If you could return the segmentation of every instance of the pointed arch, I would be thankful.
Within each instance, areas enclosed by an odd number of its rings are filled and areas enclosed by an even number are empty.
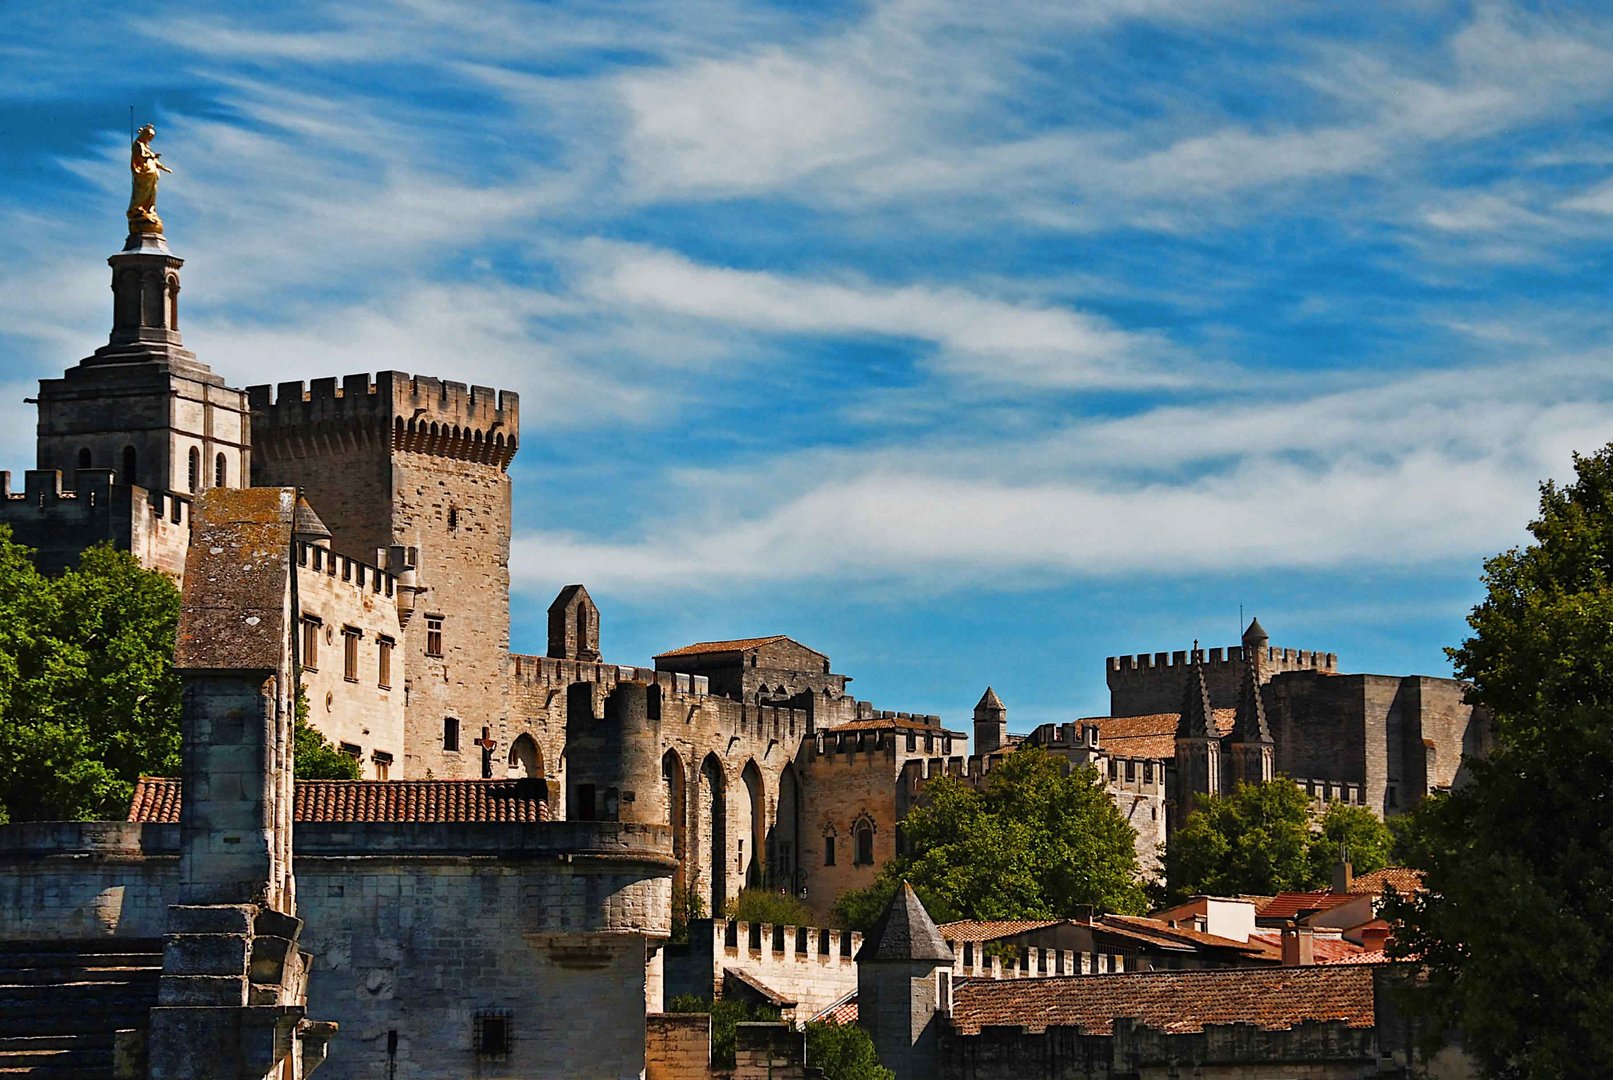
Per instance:
[[[511,745],[508,757],[509,772],[513,776],[529,778],[544,778],[545,773],[542,749],[530,733],[522,733]]]
[[[786,763],[779,776],[777,797],[773,823],[769,830],[768,859],[769,882],[772,886],[798,892],[804,881],[799,866],[801,797],[799,780],[792,763]]]
[[[753,758],[742,768],[740,798],[736,800],[735,838],[740,842],[735,845],[736,866],[743,888],[759,887],[763,884],[766,860],[764,845],[766,836],[765,785],[760,770]]]
[[[674,895],[681,896],[687,888],[687,836],[688,822],[687,799],[687,780],[682,760],[675,749],[669,748],[662,757],[662,773],[668,811],[668,821],[672,831],[674,858],[678,861],[673,876]]]
[[[708,912],[714,917],[720,917],[726,905],[727,895],[727,813],[724,769],[715,754],[708,754],[702,763],[700,773],[700,797],[698,822],[706,834],[702,848],[708,885],[705,898],[708,902]]]

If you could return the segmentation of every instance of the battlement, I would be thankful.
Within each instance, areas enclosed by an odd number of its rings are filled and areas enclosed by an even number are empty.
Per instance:
[[[1187,649],[1173,651],[1107,657],[1106,668],[1111,675],[1128,673],[1149,674],[1162,671],[1184,672],[1191,663]],[[1264,669],[1271,672],[1309,669],[1337,672],[1337,654],[1311,650],[1268,647],[1257,651]],[[1200,650],[1206,670],[1239,666],[1245,659],[1245,649],[1241,646]]]
[[[1365,786],[1362,782],[1305,778],[1293,778],[1293,782],[1304,790],[1313,803],[1320,806],[1335,802],[1361,806],[1366,805]]]
[[[663,693],[687,697],[705,698],[709,696],[709,677],[603,662],[561,659],[524,654],[511,654],[511,676],[518,683],[529,686],[563,688],[577,682],[597,683],[607,692],[619,682],[636,681],[659,687]]]
[[[298,541],[296,545],[298,566],[302,569],[339,578],[361,591],[367,588],[376,594],[394,597],[397,584],[397,578],[385,570],[330,550],[317,544]]]
[[[519,430],[519,398],[515,392],[384,370],[374,375],[360,373],[342,377],[248,387],[247,392],[255,440],[272,447],[276,440],[342,428],[390,435],[393,448],[486,462],[506,467],[516,452]]]
[[[74,472],[73,487],[66,487],[59,470],[26,470],[22,492],[13,489],[11,473],[0,471],[0,523],[10,527],[16,541],[36,551],[39,568],[53,574],[76,564],[84,549],[102,541],[133,554],[145,566],[181,577],[189,538],[191,500],[186,496],[119,483],[111,470],[85,469]]]

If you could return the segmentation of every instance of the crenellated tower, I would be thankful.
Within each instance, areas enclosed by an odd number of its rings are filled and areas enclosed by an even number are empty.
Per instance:
[[[509,561],[511,526],[511,483],[508,471],[519,438],[519,398],[512,392],[387,371],[250,389],[254,484],[299,486],[332,532],[332,549],[400,574],[411,592],[402,605],[410,614],[405,636],[406,692],[405,777],[470,778],[502,774],[500,758],[509,748],[506,669],[509,662]]]

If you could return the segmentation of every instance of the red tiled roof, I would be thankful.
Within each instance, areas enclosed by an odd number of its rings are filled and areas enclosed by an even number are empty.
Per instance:
[[[939,925],[939,929],[944,939],[950,942],[988,942],[1002,939],[1060,924],[1061,920],[962,920]]]
[[[1368,951],[1360,951],[1347,957],[1336,959],[1318,959],[1315,963],[1328,965],[1339,964],[1351,964],[1374,965],[1385,964],[1393,962],[1384,949]]]
[[[787,635],[771,635],[762,637],[696,643],[658,654],[653,658],[657,659],[684,656],[742,651],[786,639]]]
[[[1401,896],[1409,896],[1422,890],[1422,871],[1407,867],[1386,867],[1379,870],[1353,877],[1352,890],[1357,893],[1367,893],[1377,896],[1382,894],[1388,885],[1392,885]]]
[[[928,724],[920,720],[900,717],[880,718],[876,717],[851,721],[823,729],[825,733],[847,733],[861,731],[875,731],[898,730],[947,735],[962,738],[963,733]]]
[[[1111,1034],[1114,1018],[1129,1018],[1165,1033],[1198,1032],[1209,1026],[1249,1022],[1264,1030],[1283,1030],[1308,1021],[1339,1021],[1353,1028],[1369,1028],[1375,1023],[1372,967],[1340,964],[1317,967],[1253,968],[1072,976],[1009,980],[962,980],[955,984],[952,1023],[960,1034],[975,1034],[990,1025],[1023,1026],[1033,1034],[1054,1025],[1079,1027],[1085,1034]]]
[[[1314,892],[1282,892],[1257,909],[1257,919],[1284,919],[1293,918],[1303,911],[1327,910],[1358,899],[1367,893],[1358,892],[1346,893],[1333,893],[1327,889]]]
[[[1118,757],[1169,759],[1175,756],[1175,734],[1180,713],[1170,712],[1134,716],[1112,717],[1085,717],[1074,722],[1078,727],[1083,724],[1096,724],[1099,729],[1101,746]],[[1213,709],[1213,718],[1219,734],[1230,732],[1237,711],[1231,708]]]
[[[533,779],[494,780],[353,781],[299,780],[295,784],[294,817],[295,822],[490,822],[529,823],[548,820],[545,784]],[[177,778],[141,777],[137,784],[127,820],[142,823],[177,823],[180,817],[181,783]]]
[[[840,1025],[856,1024],[858,1017],[858,992],[854,990],[809,1019],[812,1021],[822,1021],[829,1024]]]
[[[1178,939],[1188,943],[1211,948],[1228,948],[1243,951],[1251,951],[1248,943],[1182,926],[1173,927],[1161,920],[1131,916],[1107,915],[1100,920],[1105,924],[1116,923],[1134,926],[1156,936]]]
[[[1363,955],[1364,951],[1360,945],[1332,935],[1315,935],[1312,940],[1312,954],[1314,963],[1348,963]],[[1282,959],[1281,930],[1258,930],[1251,936],[1250,945],[1262,948],[1266,955]]]

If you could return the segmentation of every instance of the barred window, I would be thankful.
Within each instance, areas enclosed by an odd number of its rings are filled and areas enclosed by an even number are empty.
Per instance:
[[[510,1053],[512,1041],[512,1013],[508,1010],[483,1010],[476,1013],[473,1018],[473,1050],[479,1058],[506,1058]]]

